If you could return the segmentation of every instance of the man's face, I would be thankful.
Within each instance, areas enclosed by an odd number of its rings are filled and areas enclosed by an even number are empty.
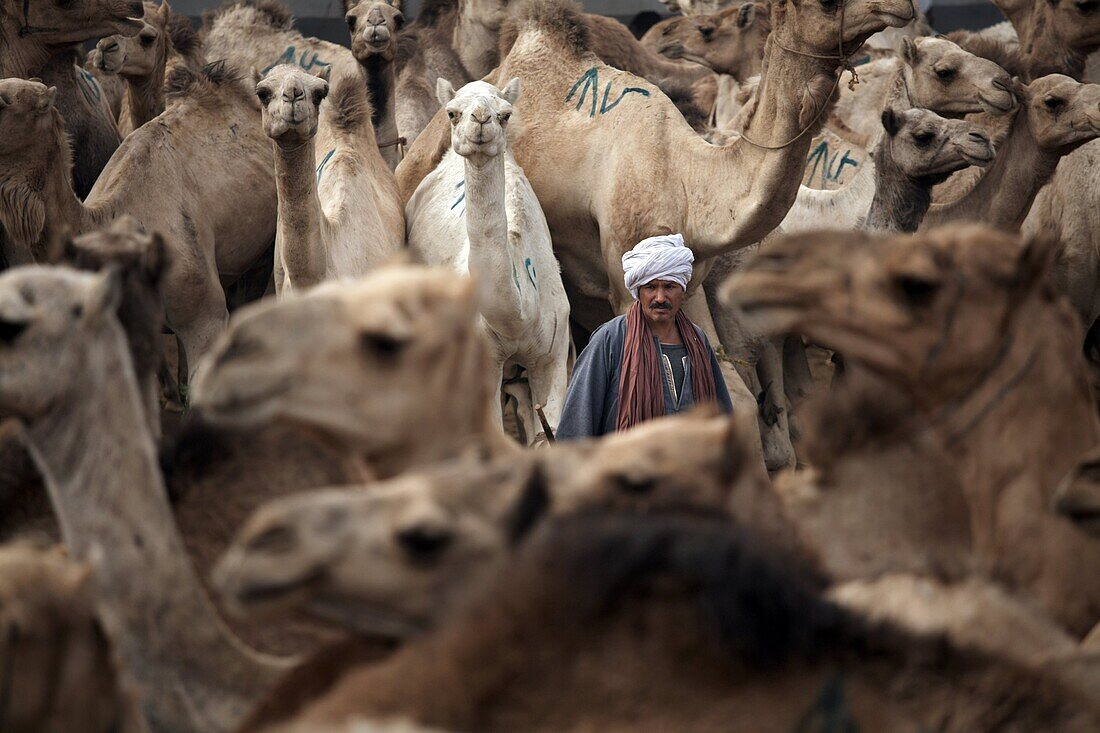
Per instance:
[[[638,291],[638,298],[644,315],[650,323],[662,325],[673,322],[681,307],[684,296],[684,289],[677,283],[666,280],[654,280],[641,286]]]

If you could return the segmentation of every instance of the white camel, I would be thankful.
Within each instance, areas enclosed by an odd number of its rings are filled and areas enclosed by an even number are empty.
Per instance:
[[[263,78],[256,78],[256,93],[261,104],[264,131],[274,142],[278,200],[278,213],[274,273],[277,296],[327,280],[360,276],[403,247],[403,222],[394,178],[371,138],[371,107],[364,88],[354,77],[340,77],[325,111],[333,145],[318,164],[316,140],[321,116],[321,104],[329,92],[329,67],[323,67],[318,76],[286,64],[273,67]]]
[[[565,396],[570,353],[569,306],[544,213],[523,171],[512,155],[509,138],[516,139],[517,122],[509,122],[520,91],[519,79],[513,79],[501,90],[483,81],[471,82],[456,92],[450,82],[440,78],[436,92],[451,121],[451,147],[434,170],[420,183],[406,207],[409,247],[415,257],[427,263],[444,265],[476,277],[483,326],[492,344],[496,363],[490,377],[499,386],[518,366],[526,369],[530,390],[519,390],[519,417],[529,443],[542,431],[535,419],[534,404],[542,404],[550,427],[558,424]],[[494,400],[495,410],[500,411],[500,400]]]

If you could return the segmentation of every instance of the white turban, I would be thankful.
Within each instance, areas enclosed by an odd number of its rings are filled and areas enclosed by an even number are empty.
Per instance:
[[[694,255],[685,245],[682,234],[673,234],[652,237],[642,240],[631,250],[622,256],[625,285],[636,300],[640,287],[654,280],[666,280],[675,282],[685,289],[692,275]]]

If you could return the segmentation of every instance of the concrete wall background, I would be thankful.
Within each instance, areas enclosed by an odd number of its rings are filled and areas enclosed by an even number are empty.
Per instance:
[[[304,34],[347,45],[349,41],[343,18],[342,0],[282,0],[290,7],[296,18],[298,27]],[[1003,16],[989,0],[933,0],[929,16],[934,28],[943,33],[962,28],[979,29],[1003,20]],[[657,0],[583,0],[582,4],[590,12],[613,16],[627,23],[636,14],[643,11],[656,11],[664,17],[668,15],[667,8]],[[197,19],[205,9],[219,6],[222,0],[172,0],[173,9]],[[422,0],[405,0],[405,15],[411,22],[418,10]]]

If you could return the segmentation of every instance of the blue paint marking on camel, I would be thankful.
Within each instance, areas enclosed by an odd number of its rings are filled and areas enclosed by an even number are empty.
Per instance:
[[[82,94],[90,104],[96,104],[102,99],[102,93],[99,84],[93,75],[85,69],[78,68],[78,86]]]
[[[526,258],[524,263],[528,276],[532,283],[537,289],[536,276],[536,271],[531,259],[532,258]]]
[[[512,268],[512,272],[514,285],[518,291],[520,287],[518,275],[514,262],[513,261]]]
[[[274,63],[263,69],[261,73],[265,74],[277,65],[284,64],[297,65],[305,71],[310,71],[315,67],[330,67],[331,63],[319,59],[317,53],[313,52],[307,63],[307,54],[310,53],[308,49],[304,49],[299,56],[295,46],[288,46],[281,56]]]
[[[812,182],[817,174],[820,164],[821,170],[822,181],[839,181],[845,166],[858,167],[859,162],[849,156],[850,149],[844,151],[842,155],[838,152],[830,154],[828,142],[823,140],[809,155],[807,159],[807,165],[809,169],[809,175],[804,179],[807,183]]]
[[[592,67],[581,76],[571,88],[565,99],[566,103],[570,102],[574,96],[580,90],[574,110],[580,111],[591,90],[591,99],[589,107],[589,117],[594,118],[597,113],[597,99],[599,92],[598,67]],[[604,88],[603,96],[598,109],[600,115],[608,113],[621,103],[628,94],[635,93],[648,97],[650,96],[650,91],[643,88],[633,87],[625,87],[613,102],[608,103],[614,81],[608,81]]]
[[[316,175],[317,177],[317,182],[319,183],[325,168],[334,154],[335,149],[328,151],[322,160],[317,169]]]
[[[460,204],[464,201],[465,196],[465,192],[463,191],[452,205],[450,208],[453,210]],[[457,184],[455,188],[458,189],[464,187],[465,181],[463,180]]]

